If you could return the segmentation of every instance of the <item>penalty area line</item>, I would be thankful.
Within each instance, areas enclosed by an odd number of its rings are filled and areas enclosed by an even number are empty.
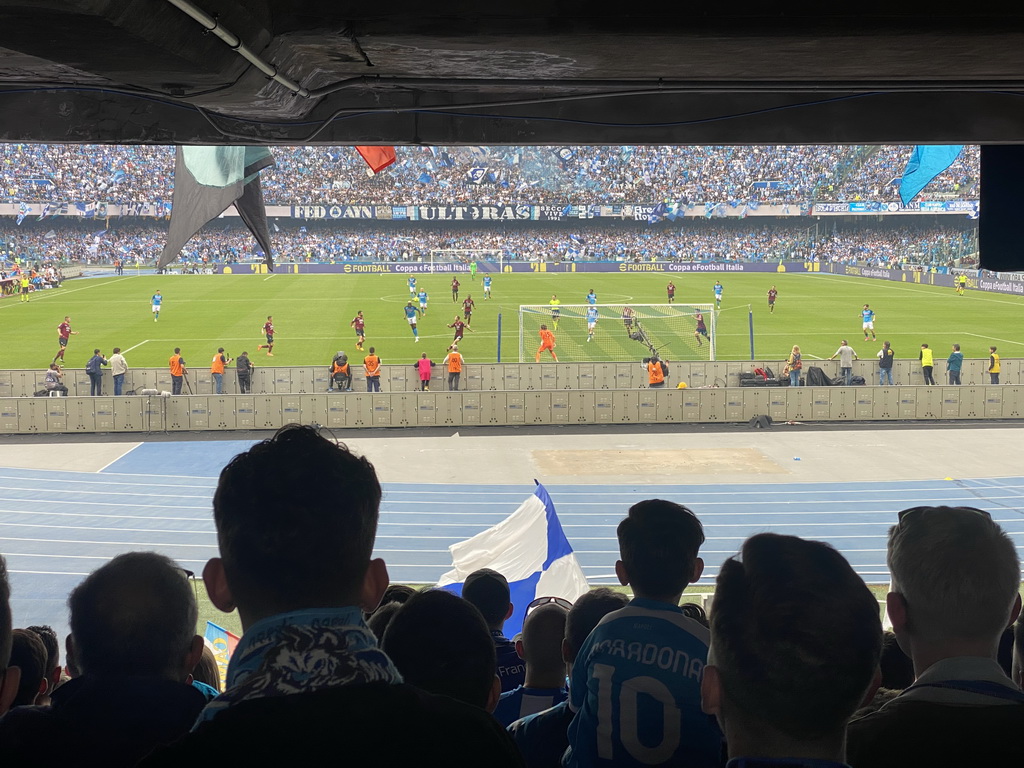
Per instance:
[[[124,351],[125,353],[130,352],[135,349],[142,346],[150,341],[151,340],[147,339]]]
[[[272,274],[263,280],[264,281],[266,281],[270,279],[275,276],[276,276],[276,273],[275,273],[273,274]]]
[[[987,336],[979,334],[964,332],[964,335],[966,335],[978,338],[997,341],[1001,343],[1005,343],[1019,345],[1024,345],[1024,342],[1010,340]]]

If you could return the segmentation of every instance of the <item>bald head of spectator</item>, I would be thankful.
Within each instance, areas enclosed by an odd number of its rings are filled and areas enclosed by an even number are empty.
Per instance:
[[[555,603],[549,603],[540,606],[529,612],[524,621],[522,635],[516,642],[516,650],[526,665],[525,686],[529,688],[560,688],[564,686],[565,674],[562,650],[567,614],[567,609]]]
[[[73,590],[68,600],[72,641],[76,663],[82,674],[103,677],[130,677],[153,678],[184,682],[202,656],[203,639],[195,633],[198,611],[193,589],[184,571],[163,555],[150,552],[136,552],[120,555],[95,571]]]
[[[987,512],[968,507],[915,507],[900,512],[899,521],[889,532],[887,558],[892,580],[887,606],[893,629],[901,646],[913,661],[917,677],[938,660],[968,656],[996,659],[1001,635],[1017,617],[1021,609],[1019,559],[1013,542]]]
[[[625,594],[606,587],[601,587],[590,590],[576,599],[566,618],[565,633],[562,648],[563,659],[569,674],[580,649],[589,635],[606,614],[626,607],[630,601]]]
[[[773,534],[759,534],[745,541],[739,555],[726,561],[720,569],[711,614],[711,646],[701,688],[704,711],[716,715],[726,736],[730,757],[844,760],[846,725],[853,712],[874,691],[882,638],[878,602],[846,560],[828,544]]]

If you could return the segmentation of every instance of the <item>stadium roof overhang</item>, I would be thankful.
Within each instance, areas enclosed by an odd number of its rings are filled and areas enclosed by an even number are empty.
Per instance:
[[[604,4],[574,0],[391,2],[378,6],[316,0],[0,0],[0,139],[8,141],[182,143],[460,144],[1021,142],[1024,137],[1024,14],[1005,15],[1006,4],[979,0],[967,6],[942,4],[760,2]]]

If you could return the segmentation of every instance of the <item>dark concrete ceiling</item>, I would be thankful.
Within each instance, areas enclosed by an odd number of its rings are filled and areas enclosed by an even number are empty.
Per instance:
[[[1021,142],[1024,138],[1024,15],[1001,15],[1006,3],[975,2],[947,13],[916,5],[745,2],[626,5],[557,0],[486,4],[476,0],[429,3],[395,0],[379,7],[312,0],[192,0],[193,4],[307,93],[297,95],[272,80],[168,0],[0,0],[0,140],[183,143],[395,143],[404,144]]]

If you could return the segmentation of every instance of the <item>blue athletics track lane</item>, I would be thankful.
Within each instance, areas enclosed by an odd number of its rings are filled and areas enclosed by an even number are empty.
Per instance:
[[[219,469],[251,441],[154,443],[139,445],[98,473],[26,469],[0,469],[0,548],[11,572],[16,626],[41,623],[65,627],[67,594],[85,575],[117,554],[135,550],[158,550],[196,573],[217,550],[211,511],[212,494]],[[707,541],[701,553],[707,564],[701,583],[712,584],[722,561],[736,552],[742,541],[755,532],[771,531],[824,540],[838,548],[869,583],[886,583],[885,536],[899,509],[920,504],[972,505],[990,512],[1022,549],[1024,540],[1024,477],[886,482],[713,485],[548,485],[562,523],[591,584],[613,583],[617,547],[614,528],[632,502],[655,495],[689,505],[704,523]],[[393,581],[432,583],[451,565],[447,547],[504,519],[533,490],[527,486],[499,486],[386,483],[375,555],[386,559]]]

